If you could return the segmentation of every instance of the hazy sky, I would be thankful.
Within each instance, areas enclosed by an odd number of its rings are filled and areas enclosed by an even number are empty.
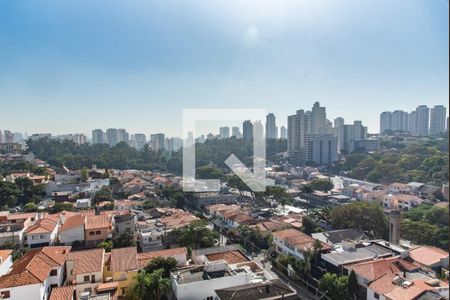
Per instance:
[[[182,108],[262,108],[275,113],[281,126],[286,124],[286,116],[301,108],[310,109],[316,100],[327,107],[327,115],[331,120],[340,115],[348,122],[359,119],[369,126],[369,132],[377,132],[380,111],[398,109],[411,110],[420,104],[434,105],[448,103],[449,75],[448,2],[444,0],[306,0],[196,1],[192,0],[130,1],[101,0],[90,1],[0,0],[0,128],[23,132],[88,133],[95,128],[117,127],[143,133],[164,132],[170,135],[180,135]]]

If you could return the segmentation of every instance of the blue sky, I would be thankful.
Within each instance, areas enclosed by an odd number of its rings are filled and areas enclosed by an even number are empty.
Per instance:
[[[127,1],[105,0],[90,1],[2,0],[0,4],[0,128],[23,132],[88,133],[94,128],[121,127],[133,132],[165,132],[170,135],[180,135],[182,108],[263,108],[276,114],[280,125],[286,124],[286,116],[301,108],[310,109],[315,100],[326,106],[329,119],[342,115],[348,123],[359,118],[369,126],[369,131],[377,132],[380,111],[398,109],[411,110],[420,104],[447,104],[449,96],[448,0],[430,0],[365,1],[361,0],[277,0],[221,1],[195,0]]]

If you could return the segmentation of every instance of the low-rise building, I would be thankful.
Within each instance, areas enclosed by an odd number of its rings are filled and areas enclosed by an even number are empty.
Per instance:
[[[76,296],[78,300],[81,294],[87,292],[94,293],[97,286],[103,282],[104,250],[105,249],[102,248],[98,249],[93,249],[81,251],[71,252],[68,257],[66,262],[67,274],[67,283],[76,287]]]
[[[33,249],[29,251],[21,258],[15,261],[9,273],[0,277],[0,295],[3,299],[18,300],[28,299],[31,300],[47,300],[52,289],[53,288],[62,286],[65,272],[65,262],[70,251],[71,247],[61,246],[56,247],[46,247],[38,249]]]
[[[174,294],[177,299],[189,300],[206,299],[233,299],[232,294],[248,295],[245,299],[283,299],[282,293],[285,292],[284,299],[290,299],[297,293],[279,281],[276,281],[277,287],[284,290],[280,295],[274,295],[276,290],[271,290],[274,286],[274,278],[255,262],[251,261],[242,263],[230,264],[223,260],[217,260],[210,262],[205,262],[204,264],[177,269],[171,272],[172,289]],[[265,286],[263,291],[267,294],[261,294],[261,289],[258,293],[258,287]],[[273,295],[273,298],[264,295]]]
[[[421,265],[429,268],[435,271],[440,272],[442,267],[448,268],[449,264],[449,254],[448,252],[433,246],[419,246],[410,250],[409,251],[409,257],[413,260]]]
[[[112,231],[110,218],[106,215],[91,215],[87,216],[85,226],[85,241],[87,247],[94,247],[101,242],[112,238]]]
[[[85,221],[86,217],[81,214],[76,214],[66,218],[64,223],[59,229],[58,235],[59,237],[59,241],[65,245],[71,245],[75,242],[80,242],[80,244],[85,244]]]
[[[311,252],[313,251],[317,244],[317,240],[306,234],[295,229],[288,229],[280,231],[273,233],[273,243],[275,247],[275,251],[279,254],[284,254],[291,255],[299,259],[304,260],[304,253],[308,251]],[[319,252],[325,252],[331,250],[331,246],[320,241],[319,242],[320,247]]]
[[[120,298],[126,295],[127,289],[131,287],[134,283],[134,279],[138,273],[139,266],[138,262],[137,247],[128,247],[126,248],[111,249],[111,254],[105,260],[105,267],[103,277],[106,281],[113,281],[118,282],[118,294]]]
[[[348,240],[352,240],[358,242],[368,240],[368,237],[364,233],[357,229],[340,229],[342,230],[337,230],[314,233],[313,232],[312,237],[319,240],[324,243],[325,243],[334,247],[338,247],[342,246],[342,242]]]
[[[407,211],[423,203],[424,201],[423,199],[417,196],[408,194],[389,194],[384,198],[383,202],[383,206],[385,209],[396,210],[405,210]]]
[[[114,233],[118,235],[124,234],[127,233],[133,235],[135,234],[136,222],[135,218],[132,214],[128,213],[128,214],[115,215],[113,216],[114,228]]]
[[[32,225],[25,230],[25,234],[27,239],[27,245],[31,248],[33,248],[53,245],[57,238],[58,229],[59,223],[51,218],[45,218],[37,221]]]

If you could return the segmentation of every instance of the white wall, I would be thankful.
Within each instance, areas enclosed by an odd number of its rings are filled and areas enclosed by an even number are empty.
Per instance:
[[[251,283],[251,275],[247,274],[236,275],[227,277],[223,277],[210,280],[204,280],[196,282],[186,284],[178,285],[174,282],[172,282],[174,294],[176,295],[177,299],[190,300],[203,300],[209,297],[213,297],[216,295],[215,290],[225,288],[247,284]]]
[[[84,235],[85,231],[84,230],[84,226],[82,225],[83,226],[76,227],[59,233],[59,238],[60,242],[65,244],[66,245],[70,245],[75,241],[84,241],[85,239]]]
[[[13,262],[12,261],[12,255],[8,256],[2,263],[1,261],[0,268],[0,276],[4,275],[8,272],[11,267]]]
[[[0,289],[0,293],[2,291],[9,291],[10,293],[10,298],[7,300],[42,300],[43,298],[43,288],[42,290],[43,285],[41,284],[35,284],[33,285],[28,285],[15,287],[7,289]]]

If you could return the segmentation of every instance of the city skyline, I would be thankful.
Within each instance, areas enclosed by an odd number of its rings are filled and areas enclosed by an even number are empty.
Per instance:
[[[143,2],[123,3],[114,1],[89,3],[90,10],[86,11],[83,0],[69,5],[49,0],[39,2],[9,2],[0,4],[0,51],[2,58],[0,68],[0,100],[3,113],[0,122],[0,128],[14,128],[22,132],[29,131],[59,133],[76,132],[89,133],[92,128],[120,127],[135,132],[165,132],[173,137],[181,135],[181,114],[183,108],[262,108],[274,113],[279,121],[285,121],[293,110],[308,107],[310,102],[319,101],[330,110],[330,119],[340,116],[349,121],[364,120],[371,132],[377,132],[379,112],[400,109],[411,111],[421,104],[432,105],[445,103],[448,99],[448,1],[386,1],[370,2],[350,1],[337,4],[333,1],[249,1],[244,4],[234,1],[220,1],[214,4],[196,1],[153,3]],[[40,110],[50,114],[53,118],[40,118]],[[72,111],[80,111],[68,123]]]

